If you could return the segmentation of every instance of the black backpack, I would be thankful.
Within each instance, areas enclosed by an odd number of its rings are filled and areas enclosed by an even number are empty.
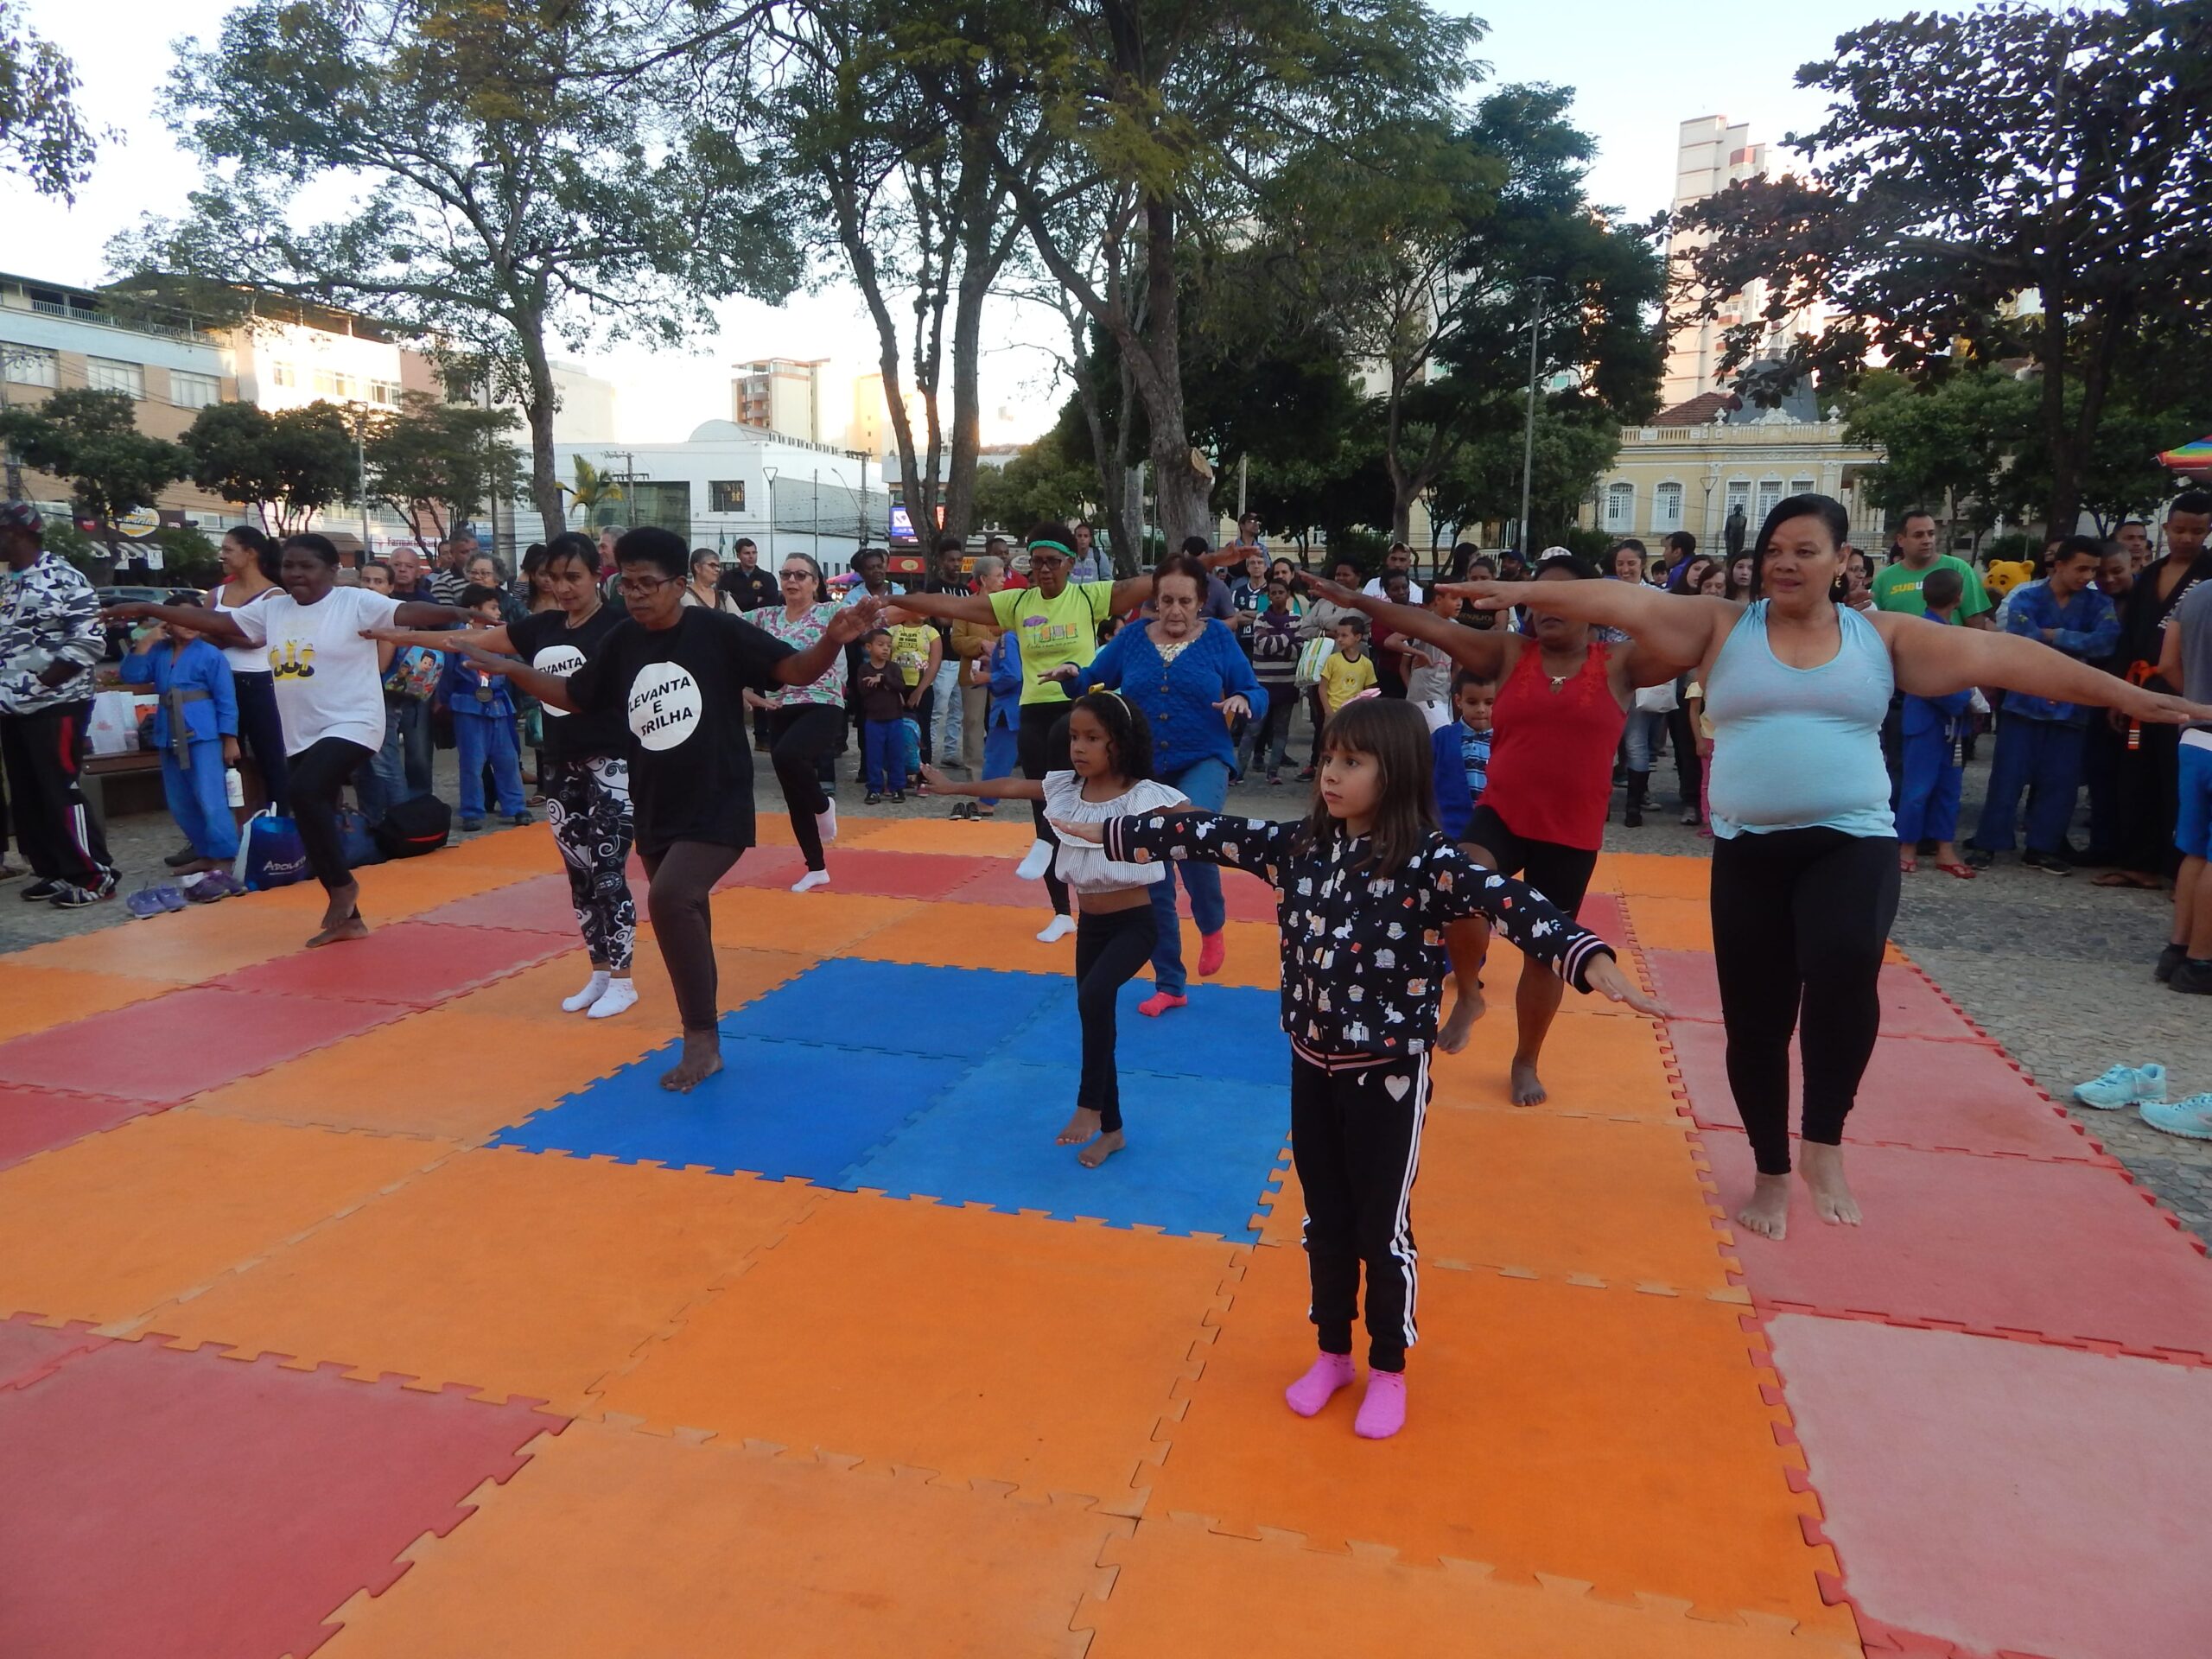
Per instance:
[[[450,806],[435,795],[424,794],[393,804],[372,831],[374,839],[387,858],[395,860],[421,855],[442,849],[449,840],[452,816]]]

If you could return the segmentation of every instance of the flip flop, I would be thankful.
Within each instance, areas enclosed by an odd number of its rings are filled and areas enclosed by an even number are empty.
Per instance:
[[[1918,867],[1916,857],[1910,854],[1899,855],[1899,869],[1901,874],[1909,874],[1916,873]]]
[[[2156,890],[2160,885],[2157,878],[2113,869],[2093,879],[2092,885],[2099,887],[2112,888],[2127,888],[2139,890]]]
[[[1942,873],[1961,880],[1974,880],[1979,873],[1963,863],[1938,863],[1935,868]]]

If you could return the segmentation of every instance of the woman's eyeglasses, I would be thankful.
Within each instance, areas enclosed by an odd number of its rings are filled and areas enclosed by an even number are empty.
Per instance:
[[[616,585],[619,590],[626,594],[641,597],[651,594],[661,587],[677,584],[682,579],[662,576],[633,576],[626,575],[618,578]]]

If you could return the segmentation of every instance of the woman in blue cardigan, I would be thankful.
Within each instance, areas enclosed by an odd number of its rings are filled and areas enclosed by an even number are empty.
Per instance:
[[[1209,573],[1198,559],[1179,553],[1163,561],[1154,573],[1152,617],[1122,627],[1085,669],[1069,664],[1062,671],[1072,696],[1098,686],[1117,690],[1146,716],[1154,740],[1154,779],[1179,790],[1196,809],[1222,810],[1235,757],[1230,728],[1262,701],[1258,682],[1233,630],[1202,613]],[[1152,1017],[1187,1003],[1174,886],[1178,873],[1189,890],[1192,912],[1203,938],[1198,971],[1205,977],[1218,972],[1225,958],[1224,909],[1217,867],[1193,862],[1173,864],[1151,893],[1159,929],[1153,957],[1155,992],[1139,1007]]]

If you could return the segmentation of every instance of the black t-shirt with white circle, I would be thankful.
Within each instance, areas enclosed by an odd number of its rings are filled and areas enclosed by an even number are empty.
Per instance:
[[[620,609],[601,604],[580,627],[569,627],[565,613],[556,609],[537,613],[509,623],[506,631],[518,657],[537,671],[568,678],[599,652],[607,636],[628,619]],[[601,757],[623,757],[627,752],[626,729],[618,711],[570,714],[545,704],[543,750],[548,762],[558,763]]]
[[[654,632],[630,620],[613,631],[569,683],[581,714],[610,714],[626,725],[637,846],[642,854],[656,857],[677,841],[696,841],[742,849],[754,844],[751,742],[741,693],[771,689],[775,664],[793,654],[791,648],[743,619],[702,607],[684,607],[673,627]]]

